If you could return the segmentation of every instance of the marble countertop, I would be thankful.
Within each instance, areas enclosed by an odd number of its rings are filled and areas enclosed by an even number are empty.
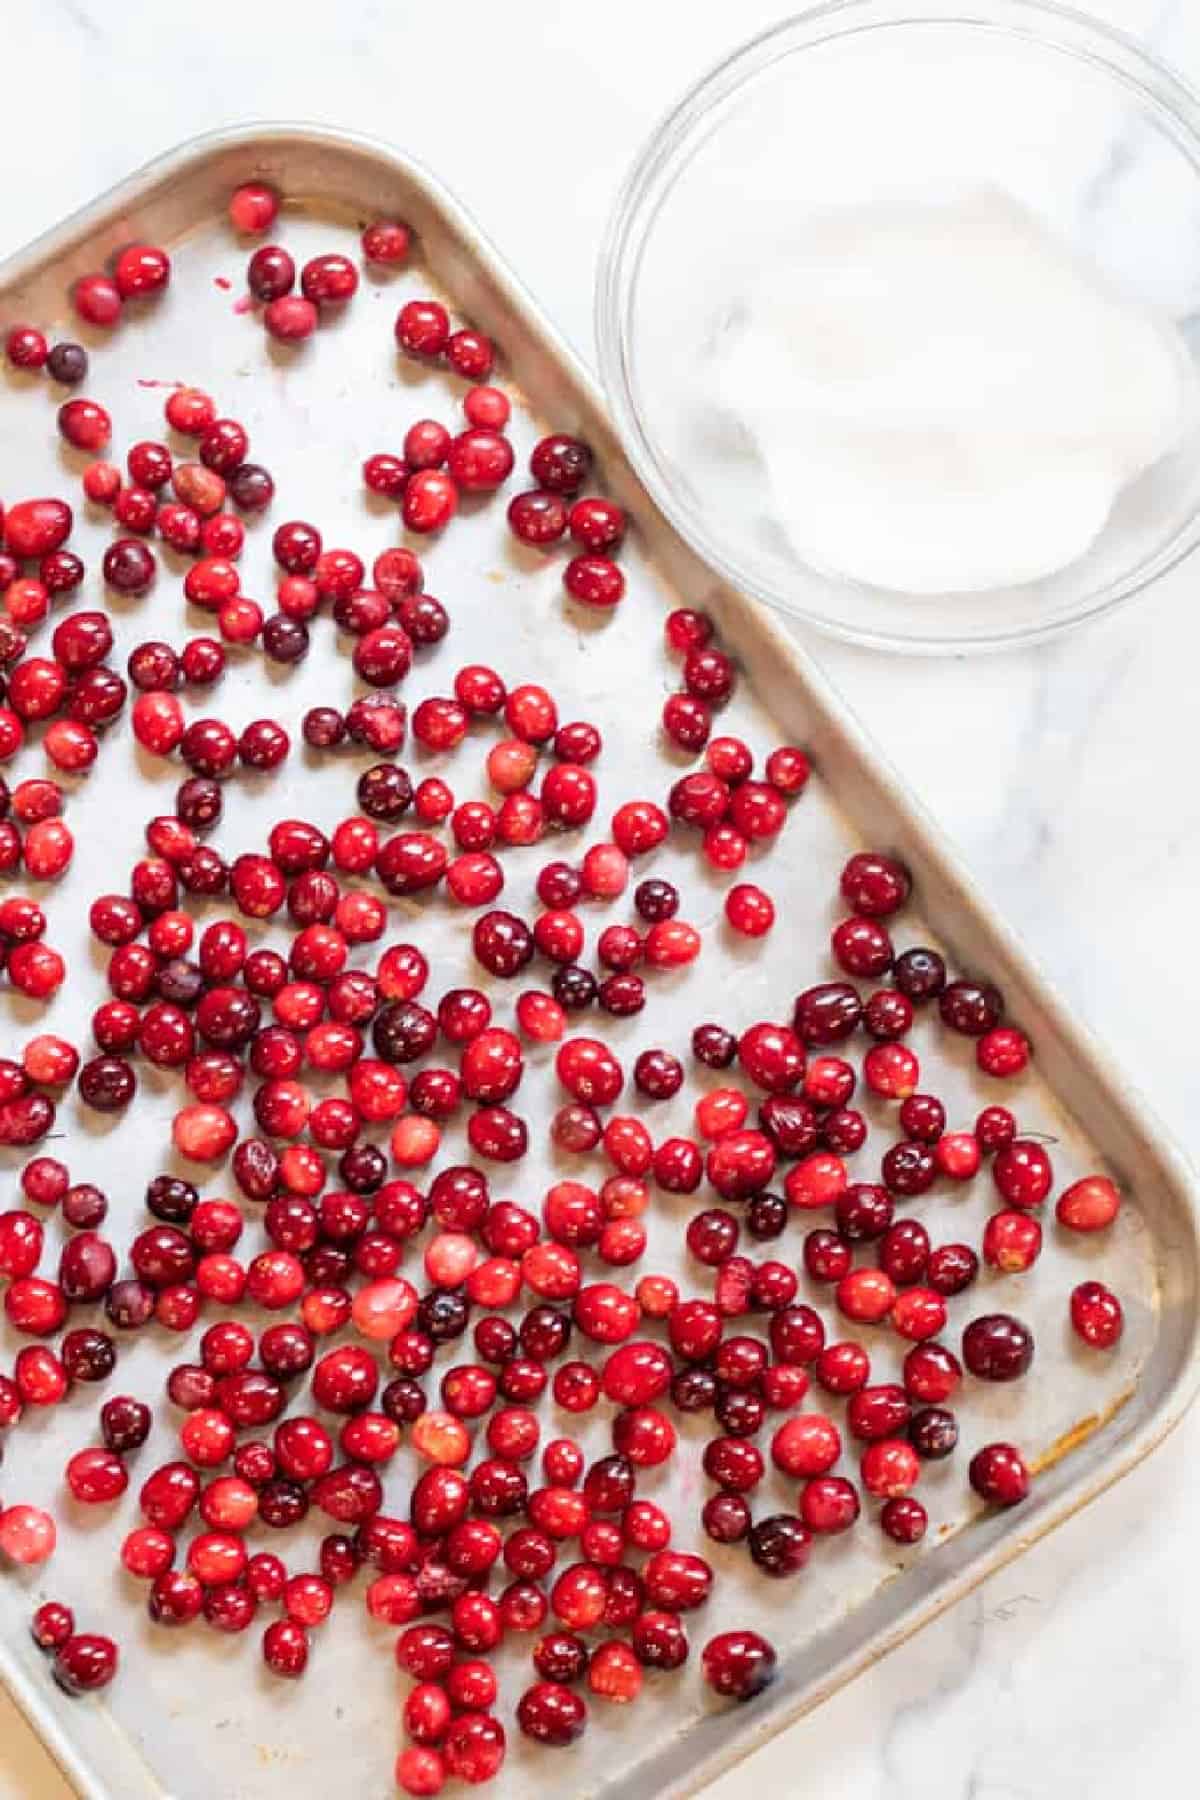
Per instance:
[[[714,0],[608,0],[602,9],[535,0],[460,0],[450,15],[399,0],[343,0],[335,8],[209,0],[199,14],[141,0],[50,0],[23,11],[19,58],[5,83],[6,186],[0,252],[13,249],[147,158],[193,133],[246,118],[308,118],[359,129],[399,142],[434,168],[475,214],[570,338],[590,354],[592,282],[598,244],[619,178],[659,114],[685,85],[740,38],[776,20],[784,8],[751,0],[732,11]],[[1117,617],[1052,647],[983,661],[894,661],[818,642],[812,649],[1070,999],[1110,1046],[1184,1147],[1200,1160],[1200,1064],[1191,1045],[1200,974],[1180,950],[1200,891],[1200,783],[1196,781],[1194,656],[1200,656],[1195,562]],[[1140,1471],[889,1659],[709,1790],[716,1800],[820,1793],[823,1800],[1073,1800],[1191,1791],[1200,1667],[1200,1609],[1194,1609],[1194,1478],[1200,1463],[1200,1409]],[[1181,0],[1107,0],[1086,8],[1148,41],[1200,85],[1200,12]],[[0,1800],[62,1800],[68,1790],[8,1702],[0,1696]]]

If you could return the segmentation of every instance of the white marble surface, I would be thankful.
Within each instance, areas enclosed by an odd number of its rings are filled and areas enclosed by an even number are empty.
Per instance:
[[[692,75],[782,9],[754,0],[733,9],[710,0],[608,0],[603,9],[546,0],[463,0],[448,10],[401,0],[347,0],[323,9],[300,0],[211,0],[199,10],[133,0],[48,0],[24,9],[5,76],[5,191],[0,252],[15,247],[152,154],[199,130],[249,117],[318,119],[390,137],[430,163],[470,207],[574,341],[588,351],[596,248],[617,181],[658,114]],[[1193,564],[1120,617],[1051,649],[977,663],[895,662],[819,644],[817,654],[1081,1012],[1107,1039],[1183,1145],[1200,1156],[1200,1076],[1193,1045],[1200,979],[1189,943],[1200,886],[1200,787],[1196,780],[1194,668],[1200,645]],[[712,1789],[725,1800],[820,1793],[824,1800],[1099,1800],[1193,1792],[1200,1637],[1192,1484],[1200,1464],[1200,1414],[1141,1471],[907,1647]],[[1200,13],[1185,0],[1107,0],[1090,8],[1151,42],[1200,84]],[[0,1800],[61,1800],[67,1789],[10,1707],[0,1700]]]

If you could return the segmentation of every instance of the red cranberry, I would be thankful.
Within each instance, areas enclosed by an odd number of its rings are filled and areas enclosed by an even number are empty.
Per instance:
[[[1010,1205],[1023,1209],[1039,1207],[1049,1194],[1053,1180],[1053,1168],[1048,1154],[1042,1144],[1030,1139],[1017,1139],[998,1152],[992,1163],[993,1180],[1000,1195]]]
[[[942,1019],[951,1029],[960,1034],[981,1038],[997,1025],[1003,1009],[1003,998],[994,986],[960,980],[951,983],[942,989],[937,998]]]
[[[52,1670],[56,1682],[68,1693],[75,1694],[97,1691],[107,1686],[116,1676],[119,1658],[117,1645],[107,1636],[82,1633],[68,1636],[56,1649]]]
[[[1105,1229],[1114,1222],[1121,1205],[1121,1195],[1115,1184],[1108,1177],[1096,1175],[1087,1177],[1075,1182],[1061,1194],[1056,1204],[1056,1217],[1059,1223],[1068,1229],[1085,1233]]]
[[[774,1679],[777,1663],[775,1650],[759,1633],[748,1630],[735,1630],[722,1633],[709,1640],[702,1653],[703,1674],[710,1687],[721,1697],[746,1702],[763,1690]]]
[[[940,1460],[950,1455],[956,1447],[958,1439],[958,1425],[953,1413],[939,1406],[927,1406],[914,1413],[908,1427],[909,1439],[918,1455],[926,1460]]]
[[[60,1603],[51,1601],[45,1603],[36,1610],[31,1625],[31,1635],[40,1649],[53,1651],[59,1649],[71,1636],[74,1630],[74,1616],[70,1608]]]
[[[1027,1371],[1033,1361],[1034,1345],[1032,1334],[1020,1321],[1008,1314],[997,1313],[979,1316],[964,1329],[962,1343],[963,1359],[971,1373],[980,1378],[993,1381],[1009,1381],[1019,1378]]]
[[[752,1561],[765,1574],[777,1579],[792,1575],[804,1567],[811,1551],[812,1535],[799,1518],[788,1514],[775,1514],[758,1521],[748,1535],[748,1545]]]
[[[968,1473],[971,1485],[984,1501],[1005,1506],[1015,1505],[1025,1498],[1029,1485],[1029,1472],[1020,1452],[1012,1445],[1004,1443],[991,1443],[980,1449],[971,1460]]]
[[[1120,1301],[1103,1283],[1090,1279],[1076,1286],[1070,1295],[1070,1315],[1072,1324],[1079,1337],[1093,1348],[1108,1349],[1118,1342],[1124,1330],[1124,1316]]]
[[[569,1688],[557,1682],[540,1681],[522,1695],[517,1707],[517,1722],[525,1735],[544,1745],[560,1747],[572,1743],[582,1734],[587,1722],[587,1710],[584,1701]]]

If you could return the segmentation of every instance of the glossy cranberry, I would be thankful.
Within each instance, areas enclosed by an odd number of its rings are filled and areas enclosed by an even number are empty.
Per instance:
[[[939,996],[946,984],[946,968],[944,960],[938,952],[924,947],[915,947],[903,952],[895,961],[892,971],[892,978],[897,988],[912,1002],[919,1004]]]
[[[927,1191],[932,1185],[937,1173],[937,1165],[933,1153],[926,1144],[913,1142],[901,1142],[893,1145],[885,1154],[881,1166],[882,1180],[892,1194],[907,1197],[919,1195]]]
[[[74,1630],[74,1616],[70,1608],[60,1603],[51,1601],[45,1603],[35,1611],[31,1626],[31,1635],[40,1649],[51,1651],[56,1650],[70,1638]]]
[[[968,1479],[976,1493],[986,1501],[1003,1506],[1015,1505],[1027,1496],[1029,1485],[1029,1471],[1019,1451],[1008,1443],[991,1443],[980,1449],[971,1460]]]
[[[939,1010],[944,1023],[957,1033],[978,1038],[982,1037],[997,1025],[1003,1010],[1003,998],[994,986],[959,979],[945,986],[938,995]]]
[[[937,1247],[930,1252],[924,1278],[935,1291],[945,1296],[950,1296],[963,1291],[972,1284],[978,1274],[979,1262],[977,1256],[970,1246],[963,1244],[950,1244]]]
[[[747,1541],[752,1561],[766,1575],[778,1579],[794,1575],[807,1564],[812,1544],[812,1535],[799,1518],[789,1514],[775,1514],[758,1521],[751,1529]]]
[[[31,326],[18,325],[10,328],[5,337],[4,348],[7,359],[15,369],[39,369],[45,364],[49,351],[47,339],[41,331]]]
[[[850,1242],[872,1241],[883,1236],[891,1225],[893,1213],[893,1200],[885,1189],[873,1184],[857,1183],[848,1187],[838,1195],[834,1205],[838,1231]]]
[[[863,1484],[868,1492],[878,1497],[896,1498],[905,1495],[920,1478],[920,1463],[915,1451],[907,1441],[896,1438],[882,1438],[869,1443],[861,1458],[860,1467]]]
[[[543,1745],[561,1747],[574,1742],[584,1731],[587,1721],[586,1703],[569,1688],[559,1683],[543,1680],[526,1690],[518,1703],[516,1716],[520,1729],[526,1736]]]
[[[826,983],[807,990],[797,997],[794,1010],[793,1028],[804,1044],[824,1047],[844,1040],[856,1029],[862,1018],[862,1002],[856,990],[846,983]]]
[[[840,968],[847,974],[855,977],[874,979],[884,974],[891,966],[894,954],[891,941],[885,929],[873,919],[855,916],[839,923],[834,929],[831,940],[831,949]]]
[[[958,1425],[953,1413],[941,1406],[927,1406],[914,1411],[908,1426],[908,1439],[923,1460],[941,1460],[953,1453],[958,1441]]]
[[[101,451],[111,439],[112,429],[111,417],[105,409],[94,401],[80,398],[65,402],[58,410],[57,421],[60,435],[75,448],[91,452]]]
[[[897,1287],[907,1287],[921,1280],[926,1274],[930,1258],[931,1250],[928,1233],[918,1220],[905,1219],[896,1222],[885,1234],[878,1253],[880,1266]],[[939,1294],[944,1289],[934,1288]]]
[[[286,1679],[298,1679],[303,1674],[308,1662],[309,1644],[308,1634],[304,1626],[290,1619],[279,1619],[267,1627],[262,1640],[262,1653],[264,1662],[271,1673]]]
[[[615,606],[622,600],[625,590],[624,576],[617,564],[607,557],[599,555],[584,554],[575,557],[567,563],[564,573],[564,585],[571,598],[590,607],[606,610]]]
[[[871,917],[885,917],[898,910],[909,896],[910,880],[906,870],[894,859],[878,853],[864,852],[851,857],[843,869],[840,879],[840,889],[843,896],[855,911]]]
[[[90,1328],[78,1328],[65,1335],[59,1347],[63,1366],[70,1381],[89,1383],[106,1381],[115,1368],[117,1355],[115,1343],[106,1333]]]
[[[1040,1255],[1042,1244],[1042,1229],[1037,1219],[1026,1213],[1015,1211],[1001,1211],[989,1219],[984,1232],[982,1246],[984,1260],[989,1266],[1003,1273],[1020,1273],[1030,1268]]]
[[[979,1316],[964,1329],[962,1343],[963,1359],[970,1372],[980,1378],[993,1381],[1011,1381],[1023,1375],[1032,1364],[1034,1353],[1034,1340],[1028,1328],[1010,1314],[997,1313]]]
[[[860,1504],[857,1492],[852,1483],[844,1477],[825,1475],[806,1482],[801,1491],[799,1504],[801,1519],[811,1532],[823,1535],[836,1535],[851,1528],[859,1516]]]
[[[928,1524],[928,1514],[922,1503],[910,1496],[896,1496],[886,1501],[880,1513],[880,1525],[885,1535],[897,1543],[904,1545],[915,1545],[924,1537]]]
[[[1121,1207],[1121,1192],[1107,1176],[1094,1175],[1077,1180],[1061,1194],[1056,1204],[1056,1216],[1058,1223],[1071,1230],[1086,1233],[1106,1229],[1115,1219]]]
[[[961,1383],[962,1368],[957,1359],[945,1346],[938,1343],[923,1343],[915,1346],[906,1355],[903,1367],[904,1390],[907,1394],[924,1402],[941,1403],[950,1397]]]
[[[797,1414],[778,1428],[771,1442],[771,1454],[774,1465],[788,1475],[809,1477],[826,1474],[840,1458],[842,1446],[840,1434],[834,1422],[821,1413]]]
[[[112,1682],[117,1672],[119,1659],[117,1645],[104,1635],[81,1633],[67,1636],[65,1640],[56,1646],[52,1670],[56,1683],[67,1692],[74,1695],[101,1690]]]
[[[1016,1139],[997,1153],[992,1163],[992,1177],[998,1192],[1009,1205],[1023,1209],[1039,1207],[1049,1194],[1053,1180],[1053,1169],[1049,1155],[1041,1144],[1031,1139]]]
[[[1070,1319],[1075,1332],[1090,1347],[1108,1350],[1120,1340],[1124,1327],[1124,1315],[1120,1300],[1103,1283],[1089,1279],[1075,1287],[1070,1295]]]
[[[706,1682],[719,1696],[745,1703],[768,1686],[774,1678],[777,1666],[777,1655],[769,1642],[758,1633],[750,1630],[734,1630],[722,1633],[709,1640],[702,1653],[702,1667]]]
[[[411,235],[407,226],[397,221],[378,221],[366,228],[362,234],[361,240],[364,257],[368,262],[381,267],[392,267],[402,265],[409,255]]]

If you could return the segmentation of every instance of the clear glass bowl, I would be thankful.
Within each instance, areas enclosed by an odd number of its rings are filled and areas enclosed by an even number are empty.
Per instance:
[[[623,187],[606,240],[598,279],[596,319],[601,372],[625,450],[655,501],[697,552],[730,584],[837,637],[878,647],[925,652],[1001,649],[1050,637],[1123,603],[1191,552],[1200,537],[1200,421],[1182,444],[1123,492],[1100,536],[1081,560],[1043,579],[995,591],[916,596],[851,581],[801,563],[771,514],[767,480],[730,474],[730,459],[711,453],[712,412],[697,381],[716,320],[743,303],[747,275],[777,251],[789,218],[838,201],[848,182],[937,186],[946,171],[1008,190],[1127,296],[1175,318],[1195,364],[1200,353],[1200,104],[1186,87],[1129,39],[1049,0],[924,0],[918,13],[896,0],[835,0],[773,28],[732,55],[691,90],[655,131]]]

